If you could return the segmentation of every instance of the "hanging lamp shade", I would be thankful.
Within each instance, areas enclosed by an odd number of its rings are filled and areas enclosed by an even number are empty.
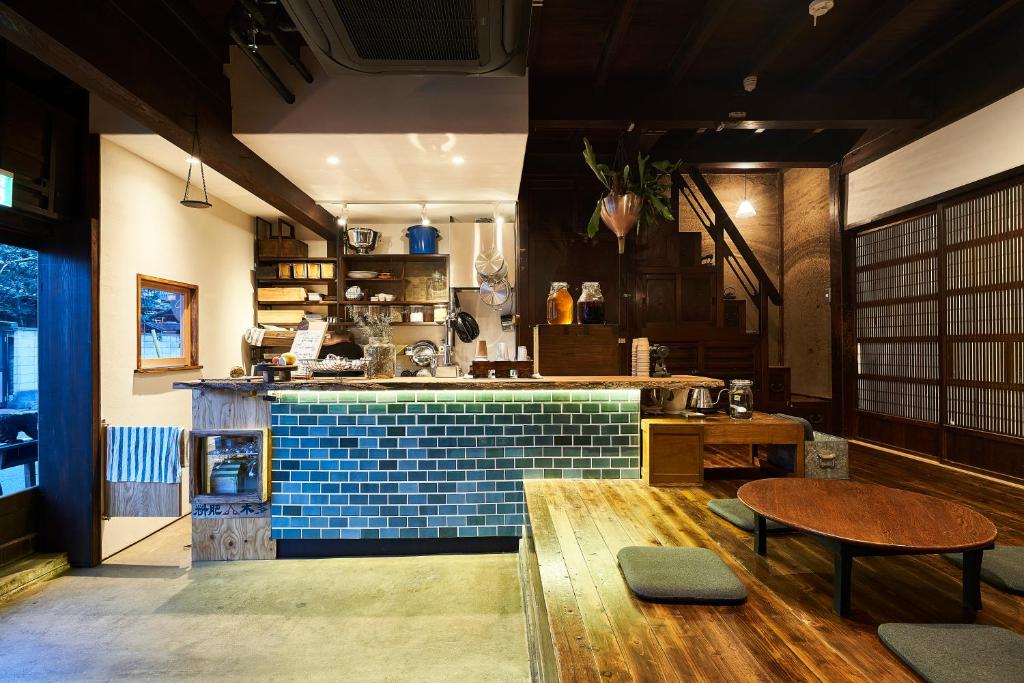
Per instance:
[[[744,197],[737,208],[735,215],[738,218],[748,218],[757,215],[753,205],[749,200],[747,196],[747,176],[744,174]]]
[[[189,166],[187,174],[183,198],[180,202],[183,206],[190,208],[205,209],[213,207],[208,198],[205,176],[204,165],[202,161],[198,127],[198,116],[196,116],[194,124],[191,151],[187,162]],[[199,197],[199,188],[193,186],[191,179],[193,170],[198,165],[200,174],[202,198]]]

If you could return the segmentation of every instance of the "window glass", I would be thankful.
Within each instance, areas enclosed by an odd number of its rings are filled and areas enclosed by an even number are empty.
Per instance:
[[[184,293],[143,287],[141,291],[141,332],[142,336],[141,355],[142,359],[181,359],[185,357],[182,336],[182,321],[185,309],[185,297]]]
[[[38,253],[32,250],[0,244],[0,495],[7,495],[36,484],[37,475],[38,397]]]

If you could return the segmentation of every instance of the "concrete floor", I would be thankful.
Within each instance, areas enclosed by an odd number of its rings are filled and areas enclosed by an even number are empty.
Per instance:
[[[479,555],[203,563],[190,568],[188,517],[119,554],[100,567],[72,572],[0,604],[0,679],[64,680],[153,679],[412,681],[529,681],[529,666],[516,556],[512,555]]]

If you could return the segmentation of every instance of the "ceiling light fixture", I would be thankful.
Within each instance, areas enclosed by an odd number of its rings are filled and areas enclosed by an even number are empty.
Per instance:
[[[340,164],[340,158],[334,155],[329,155],[325,160],[328,165],[336,165]]]
[[[834,6],[834,0],[811,0],[808,7],[808,12],[812,17],[813,26],[816,27],[816,24],[818,17],[823,16],[829,12]]]
[[[205,179],[204,165],[201,160],[201,149],[198,126],[198,115],[195,114],[191,149],[188,158],[188,170],[183,198],[179,203],[188,208],[206,209],[212,206],[209,200]],[[198,192],[195,197],[190,197],[192,169],[197,165],[198,161],[202,190],[202,199],[198,199]]]
[[[744,173],[744,197],[737,209],[735,216],[738,218],[747,218],[755,216],[756,212],[752,204],[747,197],[747,175]]]
[[[465,162],[464,157],[456,155],[451,160],[454,165],[458,166],[462,166]]]
[[[428,226],[432,223],[426,213],[426,203],[421,203],[421,208],[420,225]]]

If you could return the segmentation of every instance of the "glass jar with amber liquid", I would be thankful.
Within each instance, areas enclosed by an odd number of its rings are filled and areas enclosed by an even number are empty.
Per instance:
[[[598,282],[583,282],[581,295],[577,302],[577,324],[602,324],[606,323],[604,298]]]
[[[547,302],[547,323],[550,325],[570,325],[573,321],[573,312],[574,304],[572,296],[568,291],[568,286],[566,282],[552,282]]]

